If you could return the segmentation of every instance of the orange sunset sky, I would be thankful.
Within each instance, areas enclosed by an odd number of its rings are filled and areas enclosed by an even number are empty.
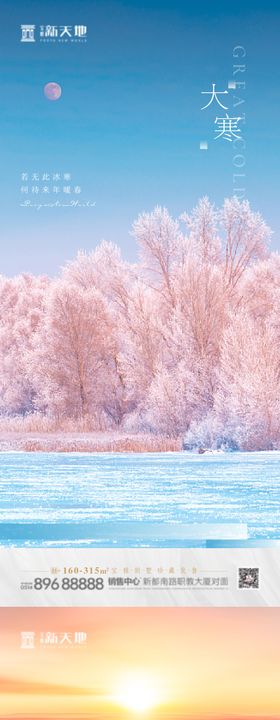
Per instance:
[[[20,715],[26,718],[89,717],[104,720],[114,719],[153,720],[160,718],[186,718],[219,720],[240,718],[280,718],[280,609],[274,608],[129,608],[48,608],[0,609],[0,648],[1,678],[0,683],[1,719]],[[55,632],[61,639],[64,632],[73,637],[75,632],[87,633],[86,645],[40,645],[41,633]],[[22,632],[35,632],[35,649],[21,649]]]

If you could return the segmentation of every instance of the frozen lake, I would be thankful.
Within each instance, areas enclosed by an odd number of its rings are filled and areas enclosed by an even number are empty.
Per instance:
[[[280,452],[240,453],[199,455],[188,453],[117,454],[105,453],[84,454],[78,453],[43,453],[3,452],[0,456],[0,545],[29,546],[132,547],[147,546],[194,547],[207,545],[221,530],[214,525],[222,525],[225,530],[216,539],[226,537],[227,525],[236,525],[236,539],[241,537],[240,524],[247,525],[249,542],[280,540]]]

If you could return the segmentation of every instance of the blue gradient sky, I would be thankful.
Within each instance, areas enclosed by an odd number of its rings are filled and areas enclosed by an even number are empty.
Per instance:
[[[204,2],[140,0],[87,0],[10,2],[2,0],[0,53],[2,70],[1,123],[1,273],[10,274],[26,271],[52,274],[80,248],[91,249],[103,238],[117,242],[128,259],[135,259],[135,245],[130,233],[131,224],[140,211],[152,209],[155,204],[166,205],[173,215],[189,209],[205,194],[218,204],[233,193],[232,144],[222,140],[214,141],[213,119],[219,106],[202,112],[200,108],[205,102],[201,90],[209,90],[213,81],[223,91],[232,77],[234,45],[245,45],[247,53],[246,87],[244,109],[247,116],[243,134],[246,139],[246,194],[255,209],[260,210],[274,231],[273,247],[279,247],[279,206],[280,60],[280,10],[275,2]],[[83,199],[97,202],[92,209],[44,209],[40,211],[20,207],[20,175],[22,171],[71,172],[74,183],[82,185]],[[22,23],[66,25],[83,24],[88,26],[88,44],[20,43],[20,27]],[[64,89],[59,102],[46,101],[43,92],[44,83],[57,80]],[[209,139],[209,151],[199,151],[199,141]]]

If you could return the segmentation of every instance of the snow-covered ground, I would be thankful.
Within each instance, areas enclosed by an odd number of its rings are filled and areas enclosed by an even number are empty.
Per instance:
[[[24,545],[121,546],[203,546],[208,538],[204,526],[218,524],[247,524],[249,540],[274,540],[280,538],[280,452],[212,454],[199,455],[187,453],[45,453],[2,452],[0,456],[0,544]],[[198,537],[196,527],[195,542],[184,541],[182,528],[197,525],[202,526],[202,538]]]

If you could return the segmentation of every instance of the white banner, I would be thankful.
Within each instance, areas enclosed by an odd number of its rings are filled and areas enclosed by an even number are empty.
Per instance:
[[[1,584],[0,605],[4,607],[11,606],[33,607],[69,606],[87,607],[108,606],[112,607],[151,606],[214,606],[218,607],[265,606],[280,606],[280,548],[250,549],[104,549],[97,550],[77,549],[30,549],[2,548],[0,552],[0,568]]]

